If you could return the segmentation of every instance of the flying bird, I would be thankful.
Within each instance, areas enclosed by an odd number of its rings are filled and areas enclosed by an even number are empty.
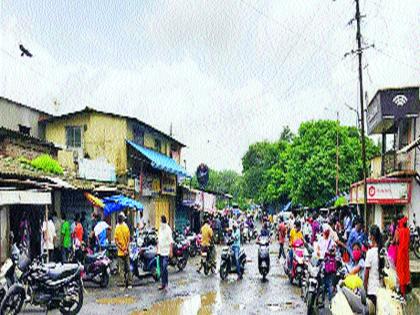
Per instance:
[[[29,51],[29,50],[25,48],[21,43],[19,46],[19,47],[21,51],[21,57],[27,56],[27,57],[31,58],[33,56]]]

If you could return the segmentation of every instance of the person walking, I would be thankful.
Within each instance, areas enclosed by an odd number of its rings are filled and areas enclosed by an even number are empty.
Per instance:
[[[286,258],[285,253],[284,247],[287,231],[286,225],[282,216],[280,216],[277,234],[278,234],[279,250],[279,254],[278,256],[279,260],[282,256],[284,259]]]
[[[119,286],[121,286],[130,289],[132,288],[132,278],[130,270],[129,246],[130,238],[130,230],[125,222],[126,218],[124,212],[120,212],[118,216],[118,223],[116,227],[114,237],[117,248],[119,280]]]
[[[71,249],[71,229],[70,224],[68,220],[66,220],[66,215],[62,212],[62,223],[60,232],[62,240],[62,262],[64,263],[68,262],[69,257]]]
[[[235,257],[236,269],[238,276],[238,280],[240,280],[242,279],[242,275],[239,258],[240,253],[241,239],[240,230],[238,227],[237,223],[234,223],[233,228],[233,235],[232,233],[233,238],[233,242],[232,249],[234,253]]]
[[[49,214],[48,220],[44,221],[43,224],[42,228],[43,236],[43,246],[45,252],[46,250],[48,254],[48,258],[49,262],[52,262],[54,258],[54,241],[56,237],[56,232],[54,224],[52,220],[52,216],[50,215]]]
[[[158,246],[157,250],[159,257],[161,276],[161,285],[158,290],[166,290],[168,286],[168,269],[169,257],[172,257],[172,244],[173,246],[172,230],[167,223],[167,219],[165,215],[161,215],[161,224],[159,229],[158,238]]]
[[[62,219],[58,217],[57,213],[54,210],[53,215],[53,217],[52,217],[55,228],[56,233],[56,237],[54,240],[54,261],[58,263],[58,262],[62,262],[62,237],[61,233]]]
[[[364,281],[364,288],[367,293],[367,297],[372,301],[376,308],[376,297],[378,288],[381,286],[380,281],[380,271],[383,266],[381,263],[379,255],[382,247],[382,238],[379,227],[376,225],[372,225],[369,231],[369,239],[371,243],[371,248],[367,251],[366,256],[365,264]]]
[[[397,251],[396,268],[400,286],[401,293],[405,298],[407,285],[410,283],[410,271],[409,258],[410,236],[410,231],[407,225],[408,217],[404,217],[399,220],[399,225],[396,234],[396,242],[398,245]]]

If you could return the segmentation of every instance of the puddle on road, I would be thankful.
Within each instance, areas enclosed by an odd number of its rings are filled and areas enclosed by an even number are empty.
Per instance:
[[[206,294],[200,295],[195,295],[183,298],[179,297],[174,299],[162,301],[158,303],[154,304],[148,309],[140,311],[135,311],[130,314],[133,315],[179,315],[188,315],[192,314],[203,315],[208,315],[215,314],[216,309],[221,303],[220,293],[214,291]]]
[[[100,304],[115,305],[126,305],[135,303],[136,299],[133,297],[127,296],[129,297],[123,297],[105,298],[98,299],[97,298],[96,303]]]

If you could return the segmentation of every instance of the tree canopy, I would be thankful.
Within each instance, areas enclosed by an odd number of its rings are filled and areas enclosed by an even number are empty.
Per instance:
[[[210,169],[209,183],[207,189],[215,192],[231,194],[236,202],[243,206],[247,200],[252,200],[256,203],[263,204],[285,204],[291,200],[295,206],[299,204],[311,207],[322,207],[335,196],[336,160],[336,144],[338,131],[339,144],[338,148],[339,158],[339,192],[348,191],[351,184],[363,178],[360,135],[357,128],[339,125],[336,121],[326,120],[307,121],[301,124],[295,136],[287,126],[282,131],[278,140],[273,142],[263,141],[251,144],[242,159],[243,170],[242,175],[230,170],[218,171]],[[368,160],[378,153],[379,149],[370,139],[366,137],[366,151]],[[198,187],[195,177],[192,186]]]

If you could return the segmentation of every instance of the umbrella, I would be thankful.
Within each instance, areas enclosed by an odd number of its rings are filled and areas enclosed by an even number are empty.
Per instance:
[[[102,200],[89,193],[85,192],[84,195],[89,202],[93,205],[102,208],[106,207],[105,206]]]
[[[110,227],[105,221],[100,221],[99,224],[98,222],[94,228],[94,230],[95,236],[99,236],[102,232]]]

